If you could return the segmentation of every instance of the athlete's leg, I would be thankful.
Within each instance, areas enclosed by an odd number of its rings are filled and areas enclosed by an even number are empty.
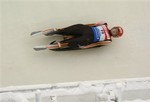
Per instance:
[[[73,25],[65,28],[59,29],[55,28],[57,29],[49,29],[44,31],[45,33],[45,35],[60,34],[61,35],[72,35],[77,36],[82,35],[82,34],[84,30],[84,27],[87,25],[79,24],[75,24],[77,25]]]
[[[43,30],[39,31],[36,31],[31,33],[31,36],[40,35],[47,35],[45,36],[52,35],[58,33],[57,29],[56,28],[52,28],[50,29]]]
[[[75,24],[77,25],[73,25],[62,29],[58,29],[58,33],[64,35],[64,34],[67,35],[76,35],[74,36],[78,35],[76,36],[81,35],[82,35],[82,34],[85,29],[85,26],[87,25],[79,24]]]
[[[60,29],[54,28],[48,29],[41,31],[32,32],[31,35],[31,36],[36,35],[47,35],[48,36],[49,35],[58,34],[65,35],[63,34],[68,35],[76,35],[74,36],[78,35],[76,36],[81,35],[82,35],[82,34],[84,30],[87,25],[79,24],[75,24],[77,25],[73,25],[65,28]]]

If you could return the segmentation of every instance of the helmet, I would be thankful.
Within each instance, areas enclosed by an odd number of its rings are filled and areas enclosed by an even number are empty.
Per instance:
[[[118,36],[121,37],[122,36],[124,32],[122,27],[118,26],[116,26],[119,30]]]

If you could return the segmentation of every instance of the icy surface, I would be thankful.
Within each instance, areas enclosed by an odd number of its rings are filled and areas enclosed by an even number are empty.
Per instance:
[[[121,78],[141,77],[145,77],[150,76],[150,44],[150,38],[149,34],[150,30],[150,19],[149,21],[150,15],[149,11],[150,9],[150,0],[20,0],[3,0],[1,9],[2,17],[2,48],[1,46],[2,52],[2,86],[36,84],[56,83],[61,82],[83,81],[88,80],[114,79]],[[36,52],[33,50],[33,46],[38,45],[48,44],[52,41],[57,40],[57,36],[51,37],[39,36],[35,37],[31,37],[30,33],[34,31],[43,30],[49,28],[60,28],[72,25],[72,24],[83,23],[83,24],[99,22],[100,21],[106,21],[110,29],[114,26],[119,25],[123,27],[125,32],[122,38],[118,39],[114,38],[112,43],[107,46],[103,46],[103,47],[85,50],[55,52],[47,50],[47,51]]]

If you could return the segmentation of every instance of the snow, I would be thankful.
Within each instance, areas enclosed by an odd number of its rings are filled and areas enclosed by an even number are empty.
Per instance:
[[[128,100],[124,101],[122,102],[150,102],[150,100],[146,100],[136,99],[138,100],[126,101]]]
[[[122,102],[122,100],[127,100],[124,102],[130,102],[129,100],[140,102],[144,101],[145,102],[150,102],[145,100],[147,100],[150,99],[150,96],[148,96],[150,92],[150,78],[142,78],[140,79],[123,79],[113,80],[93,81],[80,82],[66,83],[62,83],[45,85],[17,86],[16,87],[14,86],[3,88],[0,89],[0,94],[1,98],[0,102],[28,102],[28,99],[32,99],[31,98],[36,100],[36,102],[42,102],[39,100],[41,100],[45,97],[51,97],[52,101],[57,101],[57,98],[66,96],[68,97],[77,96],[81,96],[87,94],[94,94],[98,101],[112,102],[110,101],[118,99],[118,102]],[[142,94],[142,92],[147,89],[146,94]],[[142,100],[138,99],[140,98],[144,100]],[[86,95],[85,99],[87,97]]]
[[[22,93],[16,93],[18,94],[15,93],[10,92],[6,93],[0,94],[0,102],[29,102]]]
[[[17,93],[13,93],[9,92],[9,93],[0,94],[0,102],[31,102],[29,101],[28,101],[24,95],[20,93],[15,94]],[[131,101],[127,100],[123,101],[124,102],[150,102],[150,100],[145,100],[137,99],[135,100],[129,100]],[[103,100],[107,100],[108,96],[107,98],[107,95],[103,95]],[[107,102],[109,101],[104,101]],[[37,100],[37,102],[38,102],[38,101]],[[39,102],[40,102],[40,101],[39,100]],[[41,100],[41,102],[42,102],[42,101]]]

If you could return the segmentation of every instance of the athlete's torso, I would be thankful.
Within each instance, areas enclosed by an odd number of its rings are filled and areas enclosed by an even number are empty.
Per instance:
[[[99,25],[101,26],[92,27],[92,28],[94,35],[94,42],[102,41],[106,41],[111,40],[111,38],[109,30],[107,26],[108,25]]]

